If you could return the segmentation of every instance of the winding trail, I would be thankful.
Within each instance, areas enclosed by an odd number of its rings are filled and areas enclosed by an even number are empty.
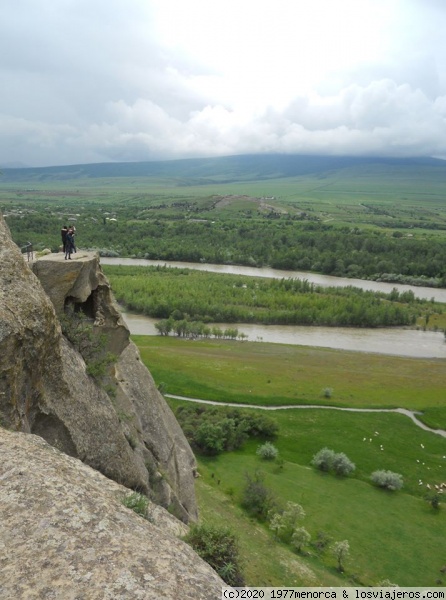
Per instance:
[[[434,433],[446,438],[446,431],[441,429],[432,429],[419,420],[415,415],[423,413],[401,408],[390,409],[356,408],[341,407],[322,405],[290,405],[270,406],[222,402],[199,399],[170,394],[165,393],[164,396],[174,399],[203,404],[218,406],[225,406],[237,408],[250,408],[270,411],[277,410],[306,409],[326,409],[350,412],[369,413],[395,413],[402,414],[408,417],[413,421],[415,425],[428,432]]]

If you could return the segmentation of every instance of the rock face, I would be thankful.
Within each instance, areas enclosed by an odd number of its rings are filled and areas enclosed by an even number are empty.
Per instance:
[[[61,453],[38,436],[6,431],[0,427],[0,513],[3,519],[0,534],[0,597],[4,600],[36,599],[73,600],[141,600],[175,598],[199,600],[220,598],[223,583],[212,569],[195,554],[192,549],[175,537],[181,524],[163,509],[150,504],[148,511],[150,522],[124,506],[121,501],[130,491],[77,460]]]
[[[0,214],[0,423],[14,430],[36,434],[61,451],[79,459],[118,483],[145,493],[186,522],[197,517],[193,482],[196,466],[193,454],[177,422],[141,361],[136,347],[129,340],[129,333],[113,300],[108,282],[103,274],[96,254],[77,252],[71,261],[65,261],[62,254],[44,256],[33,264],[33,273],[10,238],[9,232]],[[70,305],[82,309],[94,322],[95,328],[106,334],[108,347],[118,358],[108,373],[107,382],[114,395],[108,396],[103,386],[88,376],[83,358],[62,334],[59,318]]]

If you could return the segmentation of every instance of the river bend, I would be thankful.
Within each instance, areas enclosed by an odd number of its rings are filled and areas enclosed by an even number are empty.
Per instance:
[[[234,323],[218,323],[214,325],[224,329],[236,327],[240,333],[247,335],[249,341],[257,341],[318,347],[420,358],[446,359],[446,345],[443,333],[399,328],[381,328],[377,329],[270,325]],[[344,287],[350,285],[376,291],[389,292],[394,288],[403,291],[412,290],[417,297],[433,299],[440,302],[446,302],[446,289],[422,288],[411,286],[326,276],[312,273],[283,271],[266,268],[253,268],[228,265],[219,265],[173,262],[126,258],[111,258],[103,257],[100,262],[105,265],[144,266],[166,266],[174,268],[188,268],[213,272],[272,278],[298,278],[305,279],[319,285]],[[158,319],[154,319],[140,315],[128,313],[123,310],[123,316],[132,334],[149,335],[157,335],[155,324]]]

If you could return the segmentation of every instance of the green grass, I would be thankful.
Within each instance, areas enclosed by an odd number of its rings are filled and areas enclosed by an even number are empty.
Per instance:
[[[201,478],[198,487],[200,506],[207,518],[221,510],[221,499],[217,502],[211,498],[217,487],[234,495],[234,500],[228,495],[224,521],[234,523],[232,515],[240,515],[241,510],[237,502],[244,480],[245,473],[261,468],[265,475],[265,483],[282,502],[290,500],[301,504],[307,513],[303,523],[314,539],[319,531],[323,531],[335,541],[347,539],[350,544],[351,557],[346,563],[346,578],[363,585],[375,585],[384,578],[405,586],[436,585],[444,559],[443,553],[446,522],[445,510],[434,511],[427,502],[403,492],[391,493],[375,488],[369,483],[350,478],[344,479],[318,472],[306,466],[286,461],[283,470],[279,470],[274,464],[262,462],[256,457],[253,444],[248,444],[244,450],[223,455],[216,458],[199,459]],[[327,574],[335,575],[335,561],[329,552],[318,558],[314,550],[310,550],[313,555],[309,563],[325,567]],[[263,567],[252,564],[248,579],[250,585],[274,585],[264,579]],[[246,546],[245,554],[250,555],[258,545],[251,529],[251,539],[244,537]],[[288,578],[281,581],[280,585],[296,585],[296,581]],[[242,529],[237,518],[236,523],[237,532]],[[255,523],[252,529],[256,531],[260,526]]]
[[[167,393],[211,400],[267,405],[296,404],[329,404],[337,406],[386,408],[399,407],[421,411],[435,409],[435,419],[446,425],[444,393],[446,382],[445,362],[441,359],[419,359],[278,344],[205,340],[190,341],[173,337],[149,336],[132,336],[157,383],[163,382]],[[322,395],[325,388],[331,388],[334,392],[329,400]]]
[[[343,452],[356,464],[356,469],[352,477],[368,483],[372,471],[382,469],[398,472],[403,476],[405,493],[409,493],[419,498],[423,498],[428,490],[427,483],[432,487],[446,481],[446,439],[434,433],[427,432],[418,427],[406,416],[392,413],[360,413],[323,409],[296,409],[268,412],[268,416],[274,419],[279,427],[279,437],[273,442],[284,460],[306,466],[310,465],[311,459],[317,451],[326,446],[337,452]],[[169,402],[173,408],[189,403],[169,398]],[[248,409],[265,416],[265,412],[257,409]]]
[[[145,518],[147,517],[148,500],[147,497],[137,492],[133,492],[122,499],[123,505],[132,510],[141,516]]]
[[[344,452],[356,465],[355,478],[369,483],[370,473],[378,469],[390,470],[402,474],[405,482],[404,488],[405,492],[423,498],[427,490],[426,484],[430,484],[432,488],[446,480],[446,442],[444,438],[418,428],[410,419],[403,415],[388,413],[358,413],[311,409],[299,409],[269,413],[279,425],[279,437],[275,443],[283,459],[308,466],[314,454],[323,447],[327,446],[337,452]],[[424,485],[419,485],[420,479]]]
[[[231,525],[239,536],[248,585],[312,585],[311,570],[320,585],[375,585],[385,578],[402,586],[439,585],[442,575],[446,509],[444,503],[437,512],[424,499],[429,488],[446,481],[446,444],[444,438],[420,429],[407,416],[391,413],[358,413],[324,409],[299,408],[267,413],[279,423],[279,435],[274,442],[284,460],[283,470],[274,463],[260,461],[255,452],[258,442],[250,441],[240,450],[215,457],[198,457],[200,477],[197,483],[197,494],[202,518],[211,523]],[[212,341],[192,342],[170,338],[134,336],[143,358],[158,383],[165,382],[169,392],[190,396],[271,404],[335,403],[356,407],[386,407],[399,406],[426,411],[426,419],[444,428],[446,413],[442,392],[445,383],[444,361],[390,357],[338,351],[267,344]],[[259,467],[265,474],[265,482],[283,503],[289,500],[300,503],[307,513],[303,524],[314,538],[320,530],[336,541],[348,539],[351,557],[346,562],[346,572],[341,578],[330,552],[320,556],[310,547],[310,555],[301,558],[283,544],[276,542],[267,527],[249,519],[240,507],[239,502],[246,471],[253,473]],[[315,471],[310,465],[311,457],[324,446],[346,454],[357,466],[354,476],[344,479]],[[370,474],[379,468],[403,474],[404,490],[394,493],[375,488],[369,481]],[[330,400],[320,397],[324,387],[331,387],[335,393]],[[169,399],[173,409],[183,402]]]
[[[326,586],[340,586],[345,584],[345,579],[333,569],[326,569],[317,559],[311,558],[302,559],[287,546],[274,541],[268,528],[250,518],[246,514],[232,499],[225,490],[220,487],[210,478],[209,471],[205,466],[200,464],[200,471],[203,476],[196,481],[196,493],[200,511],[200,521],[224,527],[229,527],[237,535],[244,574],[248,585],[279,587],[286,585],[293,586],[319,585]]]
[[[189,200],[201,206],[203,213],[199,216],[206,217],[209,198],[213,196],[235,196],[234,200],[226,204],[216,211],[209,211],[209,217],[239,217],[241,211],[257,212],[255,205],[240,198],[246,196],[257,198],[274,197],[268,204],[280,210],[284,209],[295,215],[302,211],[333,223],[376,227],[399,228],[398,221],[404,221],[403,230],[407,229],[409,222],[416,221],[419,228],[424,222],[429,235],[435,230],[443,235],[446,222],[444,199],[446,172],[443,163],[427,164],[417,160],[390,164],[371,159],[361,163],[344,161],[341,165],[334,159],[310,160],[306,157],[230,157],[215,159],[162,163],[99,165],[84,165],[61,168],[5,171],[0,182],[0,205],[7,207],[9,203],[56,205],[62,201],[66,210],[77,212],[80,202],[85,205],[91,203],[110,208],[122,204],[147,208],[176,200]],[[416,229],[417,235],[423,233],[424,228]],[[166,214],[171,214],[173,209],[169,206]]]
[[[255,557],[250,562],[247,578],[250,585],[279,585],[273,577],[282,578],[280,585],[309,585],[308,581],[295,582],[291,574],[281,572],[281,561],[272,560],[270,570],[265,570],[259,537],[270,536],[269,544],[275,543],[266,528],[253,521],[243,524],[244,514],[238,504],[245,474],[260,469],[265,475],[265,483],[283,503],[289,500],[300,503],[307,513],[303,524],[314,538],[322,530],[335,541],[346,539],[350,542],[351,556],[346,565],[346,579],[360,585],[375,585],[384,578],[405,586],[435,585],[443,562],[442,552],[446,519],[445,507],[435,512],[423,498],[427,490],[424,484],[446,480],[446,460],[442,458],[445,447],[444,439],[417,429],[405,416],[389,414],[369,415],[308,409],[273,413],[273,418],[279,422],[279,435],[275,442],[285,463],[282,470],[270,462],[261,461],[255,453],[258,442],[250,441],[241,450],[214,457],[198,457],[200,477],[197,490],[202,517],[216,523],[231,523],[242,539],[242,555]],[[356,477],[341,478],[316,471],[309,464],[314,453],[324,445],[347,454],[357,465]],[[369,481],[369,474],[380,467],[402,473],[406,482],[402,492],[393,493],[375,488]],[[336,575],[334,558],[328,552],[321,556],[310,549],[312,556],[305,559],[303,563],[310,567],[325,567],[327,576]],[[169,399],[172,408],[184,403]],[[279,544],[276,551],[282,552],[285,545]],[[418,478],[423,478],[423,486],[418,485]]]

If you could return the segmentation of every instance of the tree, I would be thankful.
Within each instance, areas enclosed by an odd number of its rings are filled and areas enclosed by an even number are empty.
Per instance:
[[[274,513],[271,517],[270,519],[269,528],[273,531],[277,538],[280,538],[283,527],[283,523],[282,514],[278,513]]]
[[[224,448],[223,432],[220,424],[215,424],[204,420],[198,427],[195,434],[194,439],[195,442],[203,452],[209,455],[216,455],[222,452]]]
[[[206,407],[201,405],[178,406],[176,413],[177,418],[189,442],[199,451],[214,455],[224,451],[230,451],[241,447],[248,437],[271,437],[277,433],[278,428],[276,423],[271,418],[260,415],[254,415],[249,412],[234,408],[228,409],[224,407]]]
[[[278,537],[284,541],[289,541],[296,528],[297,522],[305,517],[305,511],[301,505],[288,501],[284,510],[275,512],[273,514],[270,521],[270,529],[272,529]]]
[[[257,448],[256,453],[261,459],[266,460],[272,460],[276,459],[279,453],[277,448],[270,442],[266,442]]]
[[[344,572],[344,567],[343,563],[349,554],[349,542],[346,540],[342,540],[344,541],[335,542],[332,547],[332,551],[337,560],[338,564],[338,569],[340,572]]]
[[[297,527],[293,532],[291,539],[291,543],[293,547],[298,551],[296,552],[301,552],[303,547],[310,542],[311,536],[308,532],[304,527]]]
[[[252,477],[249,473],[245,474],[246,483],[242,493],[242,498],[241,505],[247,512],[261,520],[265,520],[275,504],[275,501],[270,490],[264,485],[264,476],[257,470]]]
[[[155,322],[155,327],[158,331],[160,335],[167,336],[172,330],[173,324],[172,319],[162,319],[162,320],[156,323]]]

